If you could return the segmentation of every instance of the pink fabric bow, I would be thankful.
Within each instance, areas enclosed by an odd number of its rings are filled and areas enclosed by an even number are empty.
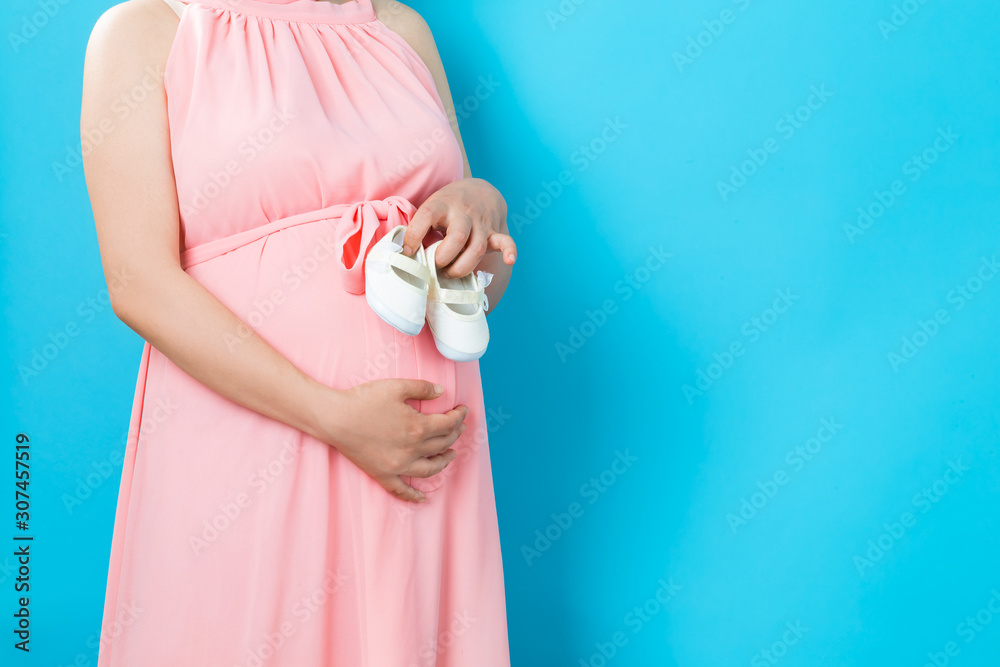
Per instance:
[[[373,245],[390,230],[399,225],[407,225],[418,207],[402,196],[390,195],[384,199],[363,201],[352,204],[346,209],[335,227],[335,244],[339,271],[346,291],[353,294],[363,294],[365,290],[364,259]]]

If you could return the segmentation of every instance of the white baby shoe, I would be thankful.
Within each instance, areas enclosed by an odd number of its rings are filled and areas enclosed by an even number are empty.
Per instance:
[[[403,240],[407,226],[398,225],[383,236],[369,251],[365,259],[365,293],[368,304],[384,321],[403,333],[414,336],[421,331],[425,320],[430,280],[430,273],[424,249],[421,245],[411,256],[403,254]]]
[[[441,241],[437,241],[426,249],[426,263],[429,268],[429,287],[426,311],[426,318],[438,349],[443,356],[454,361],[473,361],[482,356],[488,345],[489,333],[485,315],[489,304],[484,290],[494,275],[488,272],[478,271],[456,279],[439,274],[435,262],[435,255]]]

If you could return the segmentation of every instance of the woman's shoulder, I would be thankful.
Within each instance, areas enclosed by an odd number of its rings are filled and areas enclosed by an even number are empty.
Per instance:
[[[101,54],[107,58],[119,54],[125,57],[146,56],[154,57],[159,53],[164,54],[169,51],[179,18],[173,9],[163,0],[125,0],[105,10],[99,17],[92,28],[87,47],[88,56]]]
[[[178,24],[178,17],[163,0],[126,0],[105,10],[94,24],[87,43],[83,71],[84,115],[99,113],[123,94],[138,85],[147,85],[151,77],[162,83],[164,69]]]
[[[372,8],[374,9],[377,20],[388,28],[402,37],[419,53],[429,45],[433,46],[433,38],[430,27],[422,16],[413,8],[396,0],[371,0]]]
[[[377,17],[381,21],[386,22],[397,18],[401,20],[411,20],[422,19],[419,13],[411,7],[397,0],[370,0]]]

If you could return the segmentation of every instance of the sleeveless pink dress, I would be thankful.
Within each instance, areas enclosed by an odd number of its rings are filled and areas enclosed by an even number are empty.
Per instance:
[[[407,42],[377,19],[369,0],[335,4],[321,0],[197,0],[186,4],[165,70],[172,155],[182,222],[182,263],[186,271],[299,368],[321,382],[340,389],[383,377],[419,378],[443,385],[441,398],[411,403],[423,412],[443,412],[462,402],[470,406],[467,429],[454,446],[459,455],[441,474],[428,478],[404,478],[429,496],[423,505],[397,499],[332,447],[229,401],[188,376],[147,343],[143,349],[117,506],[98,661],[99,667],[497,667],[509,665],[502,564],[479,363],[454,363],[438,353],[427,326],[416,338],[403,335],[381,321],[364,300],[363,254],[391,227],[405,223],[430,193],[464,176],[462,156],[430,72]],[[224,333],[231,348],[244,343],[248,329]]]

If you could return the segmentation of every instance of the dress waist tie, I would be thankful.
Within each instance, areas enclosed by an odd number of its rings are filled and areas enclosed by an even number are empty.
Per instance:
[[[398,225],[408,225],[417,207],[405,197],[390,195],[384,199],[366,200],[345,204],[339,204],[279,219],[261,226],[207,242],[181,252],[180,261],[183,269],[213,259],[283,230],[300,225],[322,221],[332,222],[334,226],[336,266],[340,273],[345,290],[353,294],[363,294],[365,285],[364,258],[371,246],[389,230]]]

